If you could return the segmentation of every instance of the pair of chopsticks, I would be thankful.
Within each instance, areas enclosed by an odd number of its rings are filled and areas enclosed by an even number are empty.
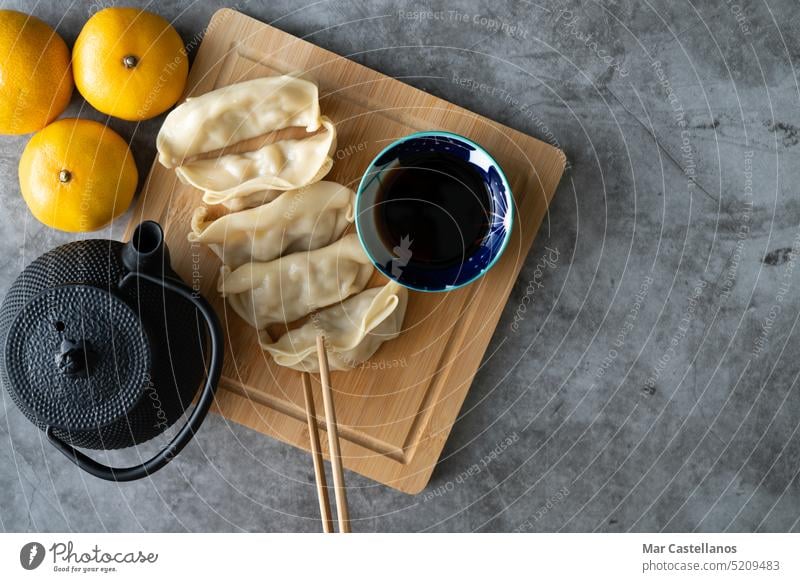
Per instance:
[[[330,372],[323,337],[317,336],[317,345],[323,401],[331,467],[333,478],[338,524],[340,533],[347,533],[351,532],[339,443],[338,430],[330,383]],[[323,528],[324,533],[334,533],[326,479],[322,455],[310,378],[309,373],[303,373],[302,377],[307,421],[309,430],[312,456]]]

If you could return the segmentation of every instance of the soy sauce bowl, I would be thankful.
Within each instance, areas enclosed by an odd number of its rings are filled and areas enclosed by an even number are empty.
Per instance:
[[[390,144],[370,163],[358,187],[355,204],[356,228],[362,246],[375,267],[385,276],[410,289],[425,292],[443,292],[460,288],[482,277],[496,264],[508,244],[512,230],[514,207],[511,189],[503,170],[487,151],[471,140],[456,134],[440,131],[432,131],[411,134]],[[403,161],[424,159],[427,154],[456,156],[480,177],[486,194],[488,223],[484,236],[455,262],[444,265],[428,264],[414,259],[414,240],[404,239],[392,247],[381,239],[378,208],[385,203],[381,199],[381,187],[390,172],[407,165]]]

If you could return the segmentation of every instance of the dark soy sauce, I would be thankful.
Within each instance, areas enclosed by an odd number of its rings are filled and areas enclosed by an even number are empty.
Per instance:
[[[442,152],[427,152],[403,159],[400,165],[384,173],[377,194],[375,207],[377,232],[386,248],[396,254],[399,246],[410,258],[407,264],[424,268],[446,268],[463,263],[479,246],[489,230],[491,211],[491,198],[483,179],[471,164],[451,154]]]

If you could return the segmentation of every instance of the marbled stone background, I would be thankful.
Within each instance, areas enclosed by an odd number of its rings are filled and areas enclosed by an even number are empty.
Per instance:
[[[346,476],[355,531],[693,531],[800,531],[800,400],[797,338],[800,280],[794,271],[800,239],[800,93],[798,74],[800,5],[792,0],[580,0],[404,2],[343,0],[240,2],[236,8],[310,41],[563,148],[571,162],[431,482],[423,494],[410,498],[350,473]],[[177,461],[147,481],[116,486],[85,476],[50,447],[3,394],[0,416],[0,528],[7,531],[319,531],[311,461],[306,454],[213,415]],[[5,290],[22,267],[42,252],[73,237],[45,229],[30,216],[19,194],[15,167],[28,137],[0,138],[0,179],[2,186],[0,290]],[[88,15],[112,2],[3,2],[3,7],[31,12],[55,26],[71,45]],[[220,2],[135,2],[170,18],[186,40],[201,32]],[[161,118],[137,125],[113,120],[109,124],[131,141],[143,175],[154,159],[154,140]],[[76,95],[68,113],[105,120]],[[119,220],[105,234],[120,237],[124,221]]]

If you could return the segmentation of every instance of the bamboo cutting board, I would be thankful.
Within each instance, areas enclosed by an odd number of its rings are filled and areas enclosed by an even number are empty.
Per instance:
[[[563,171],[566,159],[560,150],[383,75],[232,10],[224,9],[214,14],[189,76],[187,96],[197,95],[228,84],[265,75],[296,73],[319,84],[322,111],[338,125],[338,147],[333,170],[325,179],[337,181],[354,189],[371,159],[392,140],[416,131],[442,129],[465,135],[483,145],[502,165],[511,183],[517,210],[513,237],[502,258],[484,278],[460,290],[444,294],[411,293],[402,335],[384,345],[366,364],[352,371],[333,373],[332,382],[345,467],[404,492],[417,493],[427,484]],[[192,211],[200,204],[200,192],[180,183],[173,172],[155,162],[133,215],[131,227],[145,219],[157,220],[164,226],[174,269],[214,303],[226,333],[226,365],[214,409],[227,418],[306,450],[309,446],[300,373],[277,367],[257,345],[256,332],[237,317],[216,294],[216,281],[220,265],[216,256],[206,248],[187,242]],[[324,410],[317,388],[317,411]]]

